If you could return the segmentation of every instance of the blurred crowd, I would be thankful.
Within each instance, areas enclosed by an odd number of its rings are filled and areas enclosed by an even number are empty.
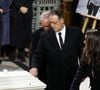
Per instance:
[[[17,59],[20,59],[21,61],[25,61],[25,53],[30,51],[29,50],[29,49],[32,37],[32,15],[33,17],[32,6],[33,0],[0,0],[0,47],[1,45],[0,50],[0,60],[11,60],[13,61]]]

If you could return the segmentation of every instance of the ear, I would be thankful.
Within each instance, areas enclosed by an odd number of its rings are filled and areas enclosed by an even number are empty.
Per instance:
[[[64,19],[62,17],[61,19],[61,23],[64,23]]]

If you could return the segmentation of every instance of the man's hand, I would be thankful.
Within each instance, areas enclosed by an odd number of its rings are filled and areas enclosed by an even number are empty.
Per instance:
[[[20,11],[22,14],[26,14],[28,12],[28,8],[23,6],[21,8],[20,6]]]
[[[32,70],[31,68],[29,72],[34,76],[37,77],[38,75],[38,69],[36,68],[32,68]]]
[[[0,13],[3,13],[3,9],[0,8]]]

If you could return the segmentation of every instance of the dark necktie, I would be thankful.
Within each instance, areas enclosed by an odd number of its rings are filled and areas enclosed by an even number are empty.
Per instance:
[[[63,41],[61,35],[63,33],[59,32],[58,35],[59,35],[59,39],[61,47],[62,49],[63,45]]]

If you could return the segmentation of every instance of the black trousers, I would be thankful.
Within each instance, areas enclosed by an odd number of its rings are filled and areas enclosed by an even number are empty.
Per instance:
[[[99,6],[97,6],[92,3],[91,2],[88,6],[88,14],[91,15],[96,16],[97,12],[98,12]]]

